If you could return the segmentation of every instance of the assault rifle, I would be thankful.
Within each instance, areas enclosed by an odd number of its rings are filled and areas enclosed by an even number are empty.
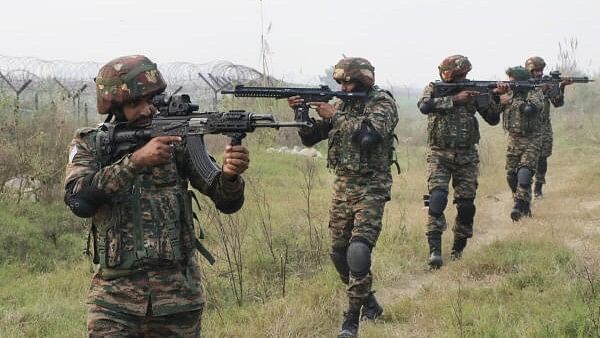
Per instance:
[[[192,104],[188,95],[181,95],[167,96],[162,94],[154,97],[152,102],[158,111],[154,116],[149,126],[132,130],[126,123],[104,124],[105,133],[100,133],[105,136],[99,140],[103,155],[114,158],[133,151],[146,143],[152,138],[160,136],[179,136],[184,139],[186,148],[190,155],[192,163],[208,184],[212,184],[220,171],[208,154],[204,143],[203,136],[209,134],[221,134],[231,137],[231,145],[239,145],[249,132],[253,132],[257,128],[267,128],[296,127],[309,126],[305,122],[279,122],[271,114],[258,114],[241,110],[234,110],[227,112],[208,112],[194,113],[199,109],[198,105]]]
[[[287,98],[294,96],[300,96],[305,102],[294,109],[294,121],[312,124],[308,114],[310,107],[307,103],[312,102],[327,102],[336,97],[345,101],[353,99],[364,99],[368,95],[364,92],[354,92],[332,91],[327,85],[322,85],[317,88],[304,88],[272,87],[247,87],[243,85],[238,85],[232,90],[224,90],[220,92],[223,94],[232,94],[236,97],[265,97],[278,99]]]
[[[512,91],[527,92],[538,87],[542,87],[545,86],[532,80],[526,81],[472,81],[468,80],[463,82],[450,83],[439,81],[433,82],[433,98],[438,98],[457,94],[459,92],[465,90],[476,91],[480,93],[475,97],[476,102],[479,107],[487,107],[489,104],[489,92],[497,87],[497,83],[500,82],[508,84]]]
[[[560,95],[560,83],[565,80],[569,80],[575,83],[587,83],[595,81],[586,77],[562,77],[560,71],[556,70],[557,71],[552,71],[547,75],[542,76],[541,79],[536,79],[532,81],[539,84],[543,84],[544,91],[547,96],[551,97],[555,97]]]

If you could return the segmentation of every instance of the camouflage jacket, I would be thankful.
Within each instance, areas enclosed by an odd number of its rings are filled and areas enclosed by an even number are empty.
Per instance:
[[[558,95],[554,96],[544,96],[544,104],[541,113],[542,128],[546,129],[551,128],[551,124],[550,109],[551,103],[555,107],[560,107],[564,105],[564,88],[560,88]]]
[[[503,127],[509,134],[519,136],[532,136],[541,134],[542,122],[542,116],[545,100],[542,90],[538,88],[525,93],[512,91],[506,94],[511,100],[509,104],[503,105],[502,115]],[[529,115],[521,112],[520,106],[526,103],[535,105],[538,110],[536,113]]]
[[[390,93],[375,86],[369,90],[367,100],[346,101],[336,100],[334,104],[336,111],[332,118],[314,121],[313,127],[300,129],[299,134],[304,145],[311,146],[323,140],[328,139],[328,167],[338,175],[349,176],[358,176],[376,172],[390,172],[390,167],[394,160],[394,130],[398,121],[398,115],[395,101]],[[361,128],[363,123],[367,123],[381,136],[382,140],[375,148],[370,151],[361,150],[360,146],[352,141],[352,135]]]
[[[452,99],[452,95],[438,98],[433,98],[433,82],[423,89],[423,93],[418,103],[429,102],[433,104],[433,111],[428,114],[428,147],[435,149],[466,149],[473,148],[478,143],[480,138],[478,121],[474,113],[478,112],[485,121],[491,125],[495,125],[499,123],[501,106],[495,98],[490,98],[488,107],[478,107],[474,104],[455,105]]]
[[[130,153],[111,163],[100,163],[101,153],[96,141],[101,128],[85,128],[77,131],[71,145],[70,159],[66,171],[65,188],[76,194],[86,183],[111,196],[107,204],[101,205],[92,218],[92,229],[94,248],[94,262],[99,264],[98,272],[94,275],[87,301],[118,311],[142,316],[146,314],[149,304],[154,315],[164,315],[198,309],[203,306],[199,267],[195,253],[196,238],[194,230],[191,194],[188,190],[188,182],[202,193],[210,197],[219,209],[232,212],[240,208],[243,201],[244,183],[240,176],[234,181],[217,180],[209,187],[195,170],[184,147],[175,146],[173,160],[169,163],[149,168],[138,168],[130,160]]]

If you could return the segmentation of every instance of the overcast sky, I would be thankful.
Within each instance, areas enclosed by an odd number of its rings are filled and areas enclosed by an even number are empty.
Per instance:
[[[145,54],[156,62],[180,61],[202,63],[217,60],[227,60],[261,69],[260,52],[261,12],[266,33],[268,25],[272,27],[266,37],[271,49],[269,60],[272,74],[290,80],[314,80],[342,56],[364,56],[375,65],[377,82],[422,87],[426,82],[437,78],[437,65],[446,56],[459,53],[468,56],[474,65],[470,78],[491,79],[504,78],[503,71],[508,66],[520,64],[530,55],[542,55],[551,67],[557,63],[558,42],[574,36],[580,41],[577,53],[580,68],[590,71],[600,71],[600,0],[544,0],[454,1],[412,0],[408,1],[354,0],[338,1],[316,0],[291,1],[271,0],[194,0],[146,1],[122,0],[20,0],[2,2],[0,20],[1,54],[11,56],[32,56],[51,60],[90,61],[105,62],[118,56],[136,53]]]

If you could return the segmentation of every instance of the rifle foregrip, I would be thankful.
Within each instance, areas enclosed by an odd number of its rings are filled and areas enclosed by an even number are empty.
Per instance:
[[[189,136],[187,139],[187,150],[189,153],[192,163],[194,167],[200,175],[208,184],[212,186],[216,177],[218,176],[221,171],[215,164],[212,160],[207,151],[205,145],[201,136]]]

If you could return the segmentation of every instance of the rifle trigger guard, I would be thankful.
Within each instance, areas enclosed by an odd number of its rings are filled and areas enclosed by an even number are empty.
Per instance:
[[[294,109],[295,117],[294,115],[294,120],[297,122],[310,122],[309,115],[309,111],[310,107],[306,104],[302,104]]]

